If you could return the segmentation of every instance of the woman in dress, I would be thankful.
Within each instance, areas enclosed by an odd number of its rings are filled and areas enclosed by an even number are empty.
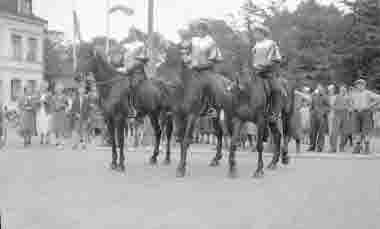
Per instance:
[[[41,84],[40,91],[38,97],[38,104],[36,120],[37,126],[37,132],[40,137],[40,144],[48,144],[49,132],[50,126],[51,113],[50,115],[51,109],[51,95],[49,91],[48,90],[48,85],[45,81]]]
[[[33,135],[36,135],[36,126],[35,111],[36,103],[35,98],[32,93],[32,89],[30,86],[26,86],[24,91],[24,95],[20,97],[19,102],[18,100],[18,105],[20,112],[20,134],[24,139],[24,146],[26,147],[31,144],[31,139]]]
[[[52,99],[52,131],[56,138],[56,145],[59,149],[64,147],[65,127],[66,109],[68,106],[68,102],[67,97],[63,94],[64,88],[65,87],[61,84],[57,84],[55,88],[55,94]]]

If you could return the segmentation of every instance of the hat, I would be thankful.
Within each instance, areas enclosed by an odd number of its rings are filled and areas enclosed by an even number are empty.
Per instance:
[[[366,81],[363,79],[359,79],[355,81],[354,84],[355,85],[362,84],[366,85]]]
[[[335,85],[331,84],[326,88],[330,91],[331,90],[335,90]]]
[[[307,93],[310,92],[311,89],[308,87],[304,87],[303,90],[303,92]]]
[[[266,36],[268,36],[270,33],[270,29],[266,26],[262,24],[257,24],[253,26],[253,31],[257,31],[255,30],[263,32],[265,35]]]

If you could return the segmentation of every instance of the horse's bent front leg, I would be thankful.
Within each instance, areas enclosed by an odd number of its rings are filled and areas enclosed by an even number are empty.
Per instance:
[[[223,130],[219,118],[215,118],[214,120],[213,118],[213,124],[215,131],[215,132],[217,139],[217,145],[216,150],[217,150],[216,154],[210,163],[210,166],[214,167],[219,166],[220,163],[219,163],[223,156],[222,152],[223,136]]]
[[[194,114],[190,114],[187,118],[185,122],[182,124],[186,126],[184,136],[181,142],[181,156],[179,164],[177,168],[177,177],[184,177],[186,173],[187,152],[189,146],[192,139],[193,128],[195,123],[196,117]]]
[[[263,176],[264,175],[263,166],[264,168],[263,155],[263,151],[264,147],[263,145],[265,134],[265,130],[266,132],[267,124],[263,117],[262,119],[257,122],[257,145],[256,147],[258,155],[258,163],[257,168],[253,176],[256,178],[259,178]]]
[[[157,163],[157,158],[159,154],[159,148],[161,140],[161,128],[159,122],[159,115],[155,114],[151,114],[149,115],[151,122],[152,126],[154,130],[155,138],[154,148],[152,157],[150,159],[150,164],[152,165],[156,165]]]
[[[233,178],[237,176],[236,160],[235,157],[236,152],[239,141],[241,128],[242,126],[242,121],[236,118],[236,119],[233,120],[233,128],[231,140],[229,156],[229,177]]]

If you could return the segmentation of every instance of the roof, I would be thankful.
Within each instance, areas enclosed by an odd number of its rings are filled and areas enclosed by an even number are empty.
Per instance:
[[[23,18],[29,19],[43,24],[47,24],[47,20],[41,18],[33,14],[24,14],[18,11],[18,1],[16,0],[0,0],[0,13],[4,13],[9,14]]]

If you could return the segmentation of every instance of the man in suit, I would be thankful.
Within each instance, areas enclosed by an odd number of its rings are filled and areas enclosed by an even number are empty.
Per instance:
[[[76,97],[73,102],[72,109],[71,111],[74,117],[74,134],[75,132],[74,139],[75,143],[74,144],[73,149],[77,149],[81,144],[82,148],[82,149],[86,149],[86,132],[88,124],[89,118],[90,107],[90,103],[88,95],[85,94],[86,90],[84,85],[81,85],[78,90],[78,93]]]

